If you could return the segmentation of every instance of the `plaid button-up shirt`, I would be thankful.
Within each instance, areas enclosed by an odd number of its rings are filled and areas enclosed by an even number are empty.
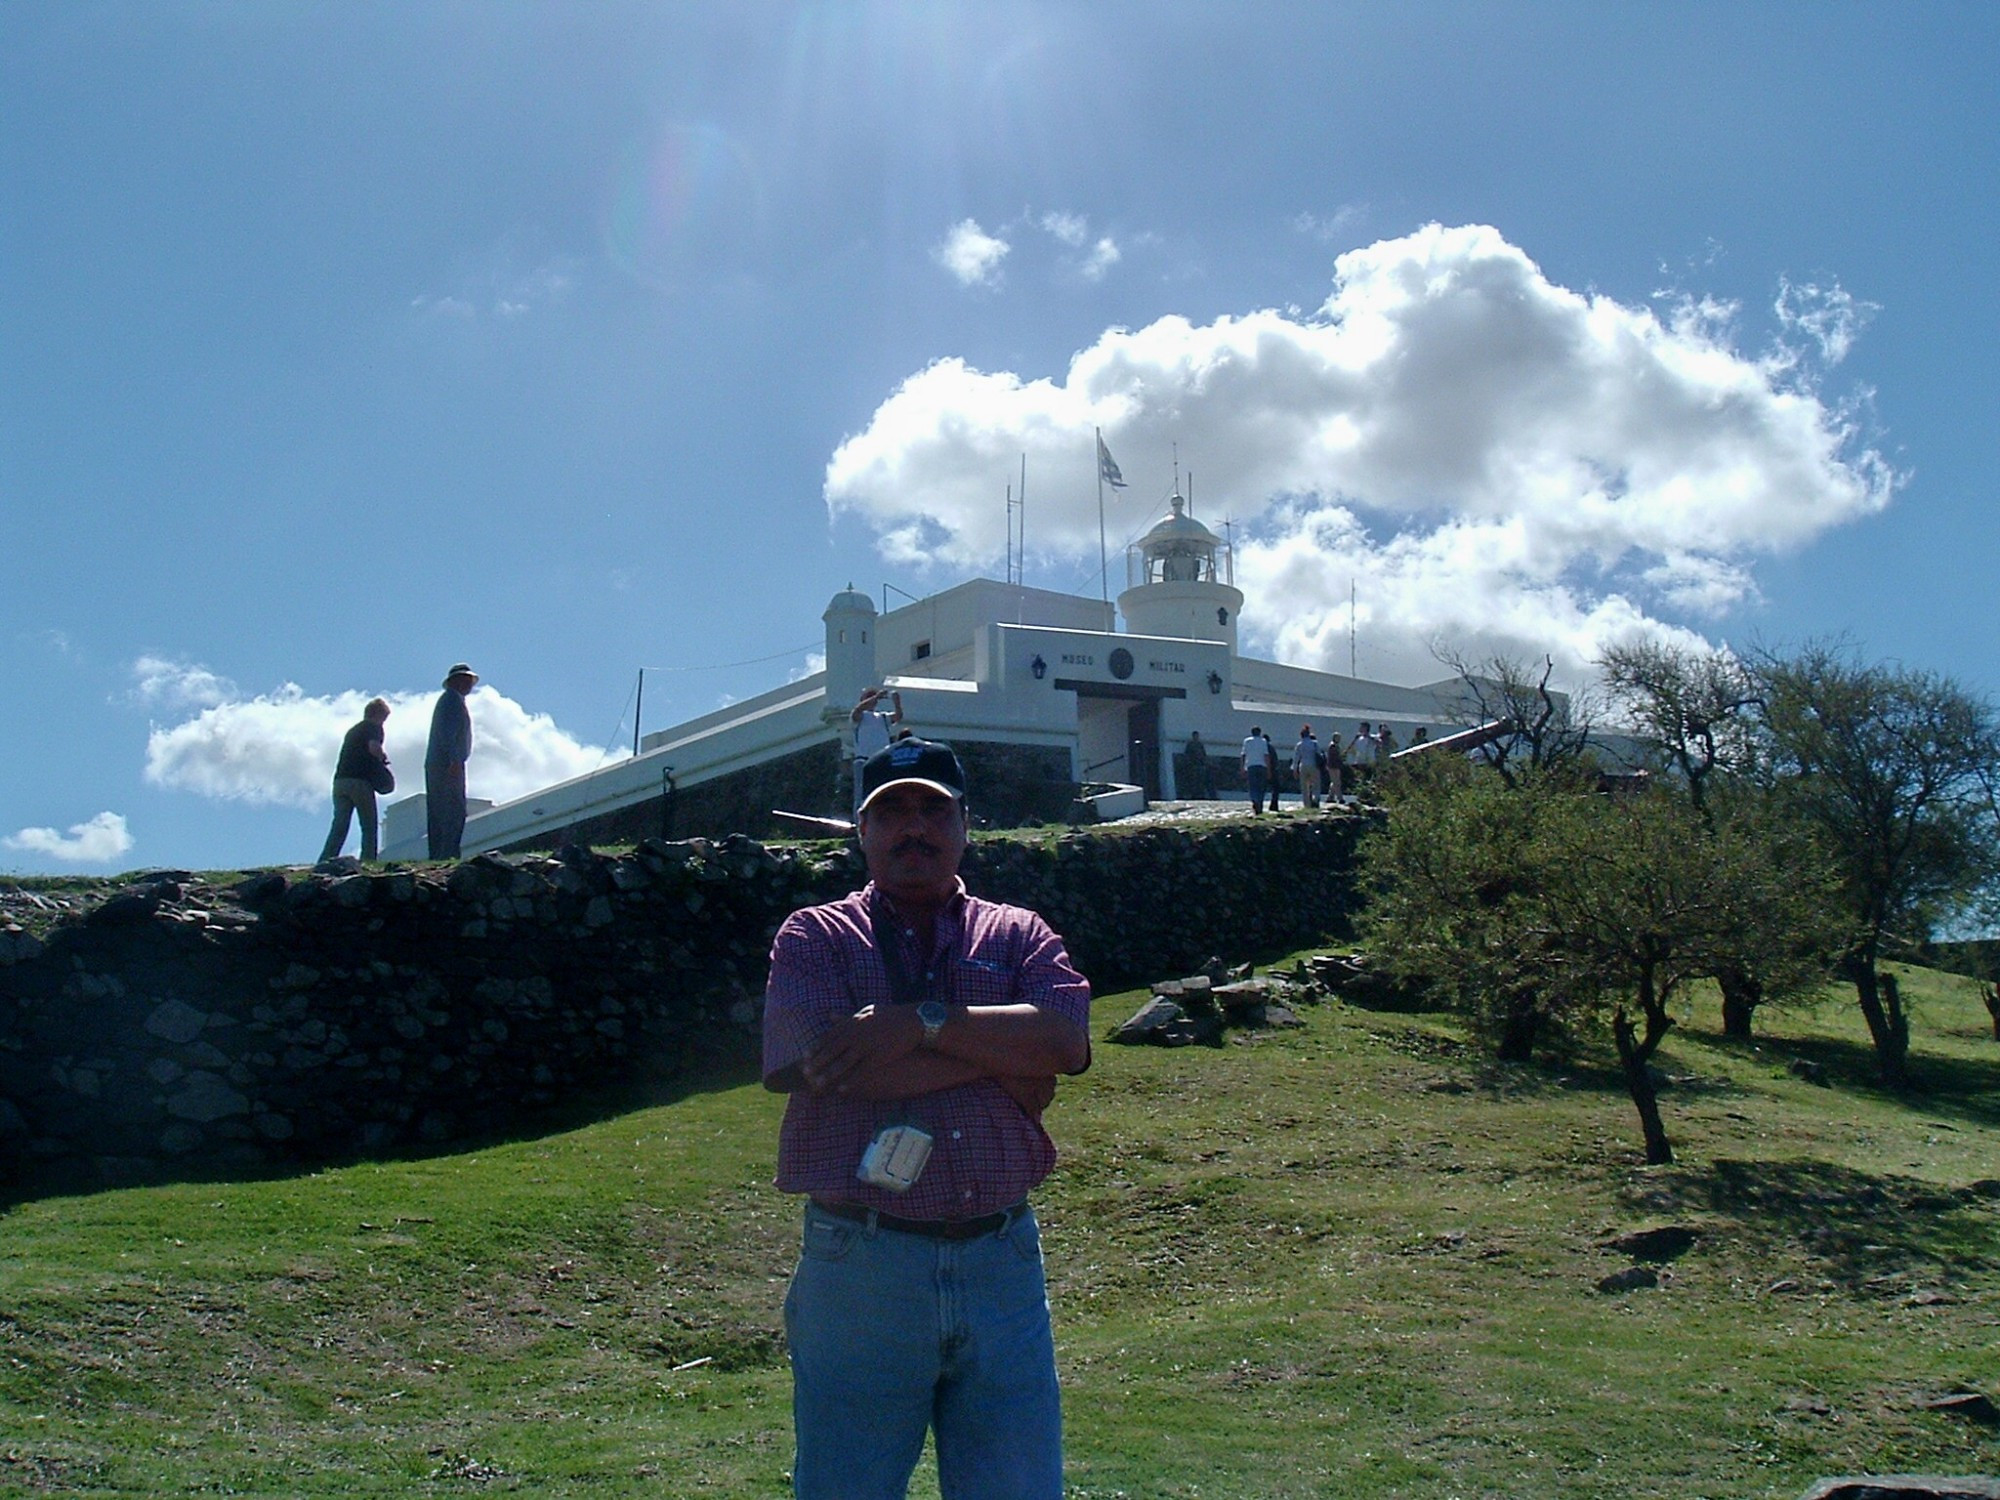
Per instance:
[[[1088,1026],[1089,986],[1071,964],[1060,938],[1032,911],[971,898],[960,883],[958,896],[937,916],[932,952],[920,953],[915,932],[895,919],[892,905],[870,885],[842,900],[792,913],[774,939],[763,1021],[763,1072],[767,1079],[804,1059],[817,1039],[835,1022],[867,1006],[893,1004],[890,977],[877,941],[896,941],[906,974],[924,976],[928,992],[949,1004],[971,1006],[1029,1003]],[[989,1077],[903,1100],[865,1100],[798,1089],[790,1093],[780,1136],[776,1185],[781,1190],[860,1204],[909,1218],[960,1219],[982,1216],[1019,1202],[1054,1167],[1055,1147],[1041,1124]],[[914,1124],[933,1136],[933,1151],[917,1183],[901,1195],[863,1182],[855,1176],[864,1151],[880,1129],[889,1124]]]

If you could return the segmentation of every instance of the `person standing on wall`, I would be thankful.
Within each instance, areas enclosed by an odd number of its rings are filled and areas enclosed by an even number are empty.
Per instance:
[[[1270,743],[1263,735],[1260,727],[1254,725],[1243,743],[1239,758],[1239,767],[1243,774],[1255,813],[1261,814],[1274,751]]]
[[[459,859],[467,812],[466,765],[472,750],[472,726],[466,698],[480,679],[467,663],[460,662],[450,668],[433,711],[425,762],[428,855],[432,860]]]
[[[776,1188],[806,1196],[800,1257],[783,1306],[794,1385],[794,1494],[801,1500],[889,1500],[902,1496],[930,1431],[944,1500],[1059,1500],[1063,1492],[1060,1403],[1038,1227],[1026,1198],[1054,1166],[1055,1149],[1040,1120],[1060,1077],[1090,1065],[1089,987],[1046,922],[1032,911],[969,897],[957,871],[969,841],[964,772],[950,746],[910,738],[878,752],[865,763],[858,833],[870,883],[843,900],[794,912],[774,936],[763,1021],[763,1084],[788,1098],[778,1144]]]
[[[391,710],[386,700],[378,697],[366,703],[363,716],[344,736],[332,781],[333,821],[319,858],[322,863],[340,856],[353,815],[359,814],[361,824],[361,861],[371,863],[378,859],[377,794],[394,790],[394,781],[384,746],[384,725]]]
[[[899,691],[886,693],[891,705],[890,713],[883,714],[878,706],[886,694],[883,687],[869,687],[863,691],[850,716],[854,728],[855,754],[853,765],[853,807],[858,811],[861,799],[861,780],[863,768],[870,757],[890,744],[892,737],[892,727],[903,723],[903,713]]]

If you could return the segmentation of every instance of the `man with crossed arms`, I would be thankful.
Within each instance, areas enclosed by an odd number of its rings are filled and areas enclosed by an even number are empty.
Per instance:
[[[784,1305],[794,1379],[795,1493],[803,1500],[898,1500],[931,1430],[945,1500],[1061,1500],[1062,1475],[1059,1399],[1037,1225],[1025,1197],[1052,1169],[1056,1152],[1040,1120],[1060,1077],[1089,1066],[1088,986],[1038,914],[969,897],[957,873],[969,833],[963,770],[949,746],[911,739],[878,752],[865,764],[858,834],[871,881],[847,899],[793,913],[775,936],[764,1017],[764,1085],[789,1096],[780,1137],[776,1186],[806,1196],[801,1256]],[[860,1176],[869,1147],[900,1127],[929,1135],[931,1152],[904,1190]]]

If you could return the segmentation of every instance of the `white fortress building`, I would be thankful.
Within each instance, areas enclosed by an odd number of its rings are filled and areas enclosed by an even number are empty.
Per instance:
[[[1409,688],[1241,656],[1237,620],[1245,596],[1233,585],[1233,554],[1174,494],[1167,514],[1127,551],[1127,585],[1116,600],[1122,633],[1109,602],[977,578],[885,614],[852,587],[835,594],[825,608],[825,669],[757,696],[642,738],[637,755],[507,803],[471,802],[464,853],[668,837],[782,831],[773,810],[836,818],[848,816],[853,707],[864,689],[878,684],[899,692],[906,725],[919,736],[953,743],[967,766],[974,812],[993,825],[1061,819],[1084,783],[1114,783],[1137,789],[1127,805],[1200,793],[1186,785],[1189,740],[1199,734],[1214,782],[1225,794],[1238,787],[1237,752],[1252,726],[1262,726],[1284,760],[1307,722],[1322,744],[1351,740],[1360,722],[1388,723],[1403,746],[1421,726],[1435,737],[1476,721],[1458,679]],[[383,858],[424,858],[425,801],[419,794],[387,807]]]

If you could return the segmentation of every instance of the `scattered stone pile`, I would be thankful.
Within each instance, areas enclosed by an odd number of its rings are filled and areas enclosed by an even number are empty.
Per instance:
[[[1426,997],[1369,962],[1368,955],[1357,953],[1317,955],[1307,962],[1313,981],[1348,1003],[1374,1011],[1413,1012],[1427,1008]]]
[[[1111,1031],[1105,1039],[1118,1044],[1176,1047],[1196,1044],[1220,1046],[1227,1030],[1281,1028],[1301,1025],[1295,1006],[1320,1002],[1325,994],[1302,969],[1291,978],[1255,977],[1249,965],[1229,970],[1213,959],[1204,973],[1152,983],[1150,998],[1134,1015]]]

